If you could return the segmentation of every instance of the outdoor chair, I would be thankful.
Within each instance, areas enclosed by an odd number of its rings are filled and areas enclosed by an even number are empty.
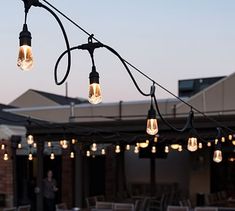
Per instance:
[[[88,197],[84,200],[86,200],[86,204],[88,209],[91,209],[96,207],[96,198],[94,197]]]
[[[1,211],[17,211],[17,208],[16,207],[12,207],[10,208],[3,208],[3,210]]]
[[[58,203],[60,204],[56,204],[56,211],[65,211],[70,210],[66,207],[68,206],[64,203]]]
[[[17,210],[18,211],[30,211],[31,207],[30,205],[21,205],[23,206],[19,206]]]
[[[134,211],[134,204],[130,203],[114,203],[113,209],[116,211]]]
[[[96,203],[95,210],[112,210],[113,208],[113,203],[111,202],[102,202],[104,201],[100,202],[102,201],[97,201]]]
[[[218,211],[218,207],[196,207],[195,206],[194,211]]]
[[[183,206],[185,207],[181,206],[171,206],[171,205],[167,207],[167,211],[189,211],[189,207]]]

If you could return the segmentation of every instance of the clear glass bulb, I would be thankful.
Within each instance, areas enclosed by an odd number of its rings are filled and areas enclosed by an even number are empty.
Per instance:
[[[33,135],[28,135],[27,138],[27,142],[30,146],[31,145],[34,143],[34,139]]]
[[[203,148],[203,147],[202,143],[200,142],[198,146],[200,150],[201,149]]]
[[[218,163],[222,161],[222,151],[220,150],[215,150],[214,153],[213,157],[213,161]]]
[[[120,145],[116,145],[115,149],[115,153],[120,153],[121,149],[120,151]]]
[[[147,121],[147,125],[146,132],[150,135],[156,135],[158,132],[158,126],[157,119],[148,119]]]
[[[138,145],[139,147],[144,148],[148,147],[149,143],[149,140],[145,140],[147,141],[139,142]]]
[[[93,143],[91,147],[91,150],[95,152],[96,150],[97,152],[97,144],[95,143]]]
[[[5,150],[5,144],[2,144],[1,146],[1,150]]]
[[[86,152],[86,156],[89,157],[91,156],[91,154],[89,150],[87,151]]]
[[[97,104],[101,102],[102,101],[101,92],[101,88],[99,83],[93,83],[89,85],[89,96],[88,101],[92,104]]]
[[[197,144],[197,138],[194,137],[190,137],[188,140],[188,142],[187,149],[192,152],[196,151],[198,147]]]
[[[182,145],[179,145],[178,150],[180,152],[183,150]]]
[[[21,70],[23,70],[27,71],[32,69],[33,65],[33,57],[32,50],[31,46],[25,45],[21,45],[19,49],[19,53],[18,57],[17,66],[20,67]]]
[[[52,160],[56,159],[55,158],[55,154],[52,152],[51,151],[50,158]]]
[[[22,144],[20,143],[18,143],[18,149],[21,149],[22,148]]]
[[[70,158],[74,158],[74,152],[70,152]]]
[[[68,148],[68,144],[67,140],[63,139],[65,140],[61,140],[60,143],[60,144],[63,149],[67,149]]]
[[[169,147],[167,146],[165,146],[165,153],[169,153]]]
[[[156,146],[152,146],[151,152],[154,153],[156,153]]]
[[[139,152],[139,147],[137,146],[135,146],[134,151],[135,154],[138,154]]]
[[[126,146],[126,150],[129,151],[130,149],[130,145],[128,143]]]
[[[47,144],[48,147],[50,148],[52,145],[51,141],[48,141]]]
[[[33,160],[33,156],[32,153],[29,153],[28,158],[28,160]]]
[[[5,151],[3,159],[5,160],[5,161],[9,159],[8,156],[8,155]]]
[[[103,149],[105,148],[101,149],[101,154],[104,155],[105,155],[105,149]]]

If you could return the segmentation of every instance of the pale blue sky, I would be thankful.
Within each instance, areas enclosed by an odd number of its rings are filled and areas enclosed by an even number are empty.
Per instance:
[[[123,57],[135,65],[158,82],[173,92],[177,95],[177,81],[181,79],[227,75],[235,72],[235,0],[229,0],[132,0],[102,0],[96,1],[66,0],[48,0],[91,33],[95,34],[98,39],[117,50]],[[24,14],[23,2],[19,0],[9,0],[3,2],[0,8],[1,28],[1,37],[0,41],[1,55],[0,70],[1,68],[0,103],[9,103],[29,88],[60,94],[65,94],[64,85],[60,86],[55,85],[53,75],[54,65],[58,57],[65,47],[61,32],[54,18],[47,12],[40,8],[32,8],[29,13],[28,20],[28,27],[33,36],[32,44],[35,62],[34,69],[30,72],[21,72],[16,65],[16,60],[18,52],[18,39],[19,33],[22,29]],[[100,49],[95,54],[96,64],[100,77],[104,102],[112,102],[122,100],[145,100],[137,91],[119,61],[107,51]],[[68,79],[69,87],[69,95],[73,97],[87,97],[88,87],[88,76],[91,69],[90,59],[87,53],[82,51],[72,53],[73,65]],[[71,46],[87,42],[87,36],[61,17],[70,40]],[[136,75],[143,89],[149,91],[151,83]],[[161,98],[171,97],[157,88],[157,96]]]

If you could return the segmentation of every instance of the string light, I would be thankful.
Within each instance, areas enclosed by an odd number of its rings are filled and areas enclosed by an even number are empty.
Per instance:
[[[156,153],[156,146],[152,146],[151,152],[154,153]]]
[[[78,141],[76,139],[72,139],[72,144],[74,144]]]
[[[9,159],[8,154],[5,150],[5,152],[3,158],[4,161],[7,161]]]
[[[115,149],[115,153],[120,153],[121,152],[120,145],[116,145]]]
[[[210,147],[211,147],[211,142],[207,142],[207,146]]]
[[[182,145],[179,145],[178,150],[180,152],[183,150]]]
[[[138,143],[138,146],[142,148],[144,148],[148,147],[149,143],[149,140],[145,140],[147,141],[142,141]]]
[[[36,148],[37,148],[37,143],[33,143],[33,147]]]
[[[91,151],[95,152],[96,150],[97,152],[97,144],[95,143],[94,142],[91,146]]]
[[[154,139],[154,143],[157,143],[158,141],[158,136],[155,136]]]
[[[218,149],[214,151],[213,160],[214,162],[219,163],[222,161],[222,151],[219,149]]]
[[[50,159],[53,160],[55,159],[55,155],[53,151],[50,153]]]
[[[221,142],[225,142],[225,137],[222,137],[221,140]]]
[[[63,149],[67,149],[68,148],[68,144],[67,140],[64,139],[60,141],[60,144]]]
[[[175,150],[177,150],[178,149],[180,145],[178,144],[171,144],[170,147]]]
[[[148,110],[147,125],[146,130],[147,134],[152,135],[156,135],[158,132],[158,125],[156,117],[156,113],[155,108],[154,110],[152,103],[152,99],[151,101],[151,105],[149,111]]]
[[[101,154],[103,155],[107,154],[106,153],[104,148],[101,149]]]
[[[139,152],[139,147],[137,146],[135,146],[134,151],[135,154],[138,154]]]
[[[49,148],[52,147],[52,143],[53,142],[49,141],[48,140],[47,145]]]
[[[230,134],[228,137],[229,140],[232,141],[233,137],[234,136]]]
[[[17,148],[20,149],[22,148],[22,144],[20,143],[18,143]]]
[[[32,145],[34,143],[34,139],[33,135],[29,134],[27,137],[27,141],[28,145]]]
[[[70,152],[70,158],[74,159],[73,158],[75,157],[74,152]]]
[[[91,153],[88,149],[86,152],[86,156],[89,157],[91,156]]]
[[[198,144],[198,148],[201,149],[203,148],[203,146],[201,142]]]
[[[30,152],[28,156],[28,160],[31,160],[29,161],[33,160],[33,154]]]
[[[169,153],[169,147],[167,146],[165,146],[165,151],[164,149],[165,153]]]
[[[5,150],[5,144],[1,144],[1,150]]]
[[[126,150],[129,151],[131,147],[130,146],[128,143],[126,146]]]
[[[197,146],[197,138],[193,137],[190,137],[188,140],[188,142],[187,149],[192,152],[196,151],[198,147]]]

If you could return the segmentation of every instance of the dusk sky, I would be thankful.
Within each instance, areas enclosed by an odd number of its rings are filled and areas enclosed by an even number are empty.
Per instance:
[[[177,95],[178,80],[196,78],[230,75],[235,71],[235,0],[148,0],[121,0],[115,1],[107,0],[91,1],[69,0],[47,0],[88,31],[96,36],[99,40],[117,50],[122,56],[156,81]],[[16,65],[19,46],[19,34],[22,29],[24,18],[24,8],[22,0],[3,1],[0,8],[1,28],[0,46],[1,50],[1,64],[0,103],[9,103],[28,89],[34,89],[59,94],[65,94],[65,85],[57,86],[54,81],[54,66],[58,57],[65,49],[64,40],[60,28],[52,15],[43,9],[32,7],[28,15],[28,28],[32,35],[32,44],[34,59],[34,69],[29,72],[23,72]],[[100,75],[100,80],[103,96],[103,102],[109,102],[141,100],[147,99],[139,94],[119,60],[105,49],[96,49],[95,54],[95,59],[97,70]],[[69,96],[87,98],[88,92],[88,77],[91,70],[91,63],[88,53],[84,51],[74,51],[72,55],[72,63],[71,72],[68,78]],[[62,17],[59,16],[65,27],[71,46],[79,45],[87,42],[87,36]],[[151,83],[135,73],[138,82],[144,91],[149,91]],[[157,88],[157,98],[171,98],[171,96]],[[65,61],[59,68],[61,78],[65,70]]]

